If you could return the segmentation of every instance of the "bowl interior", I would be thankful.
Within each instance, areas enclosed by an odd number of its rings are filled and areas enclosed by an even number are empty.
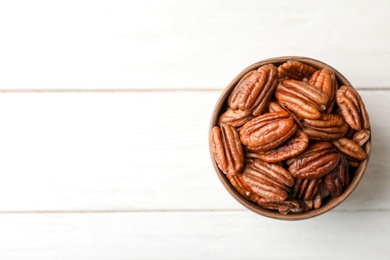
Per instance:
[[[323,200],[323,205],[318,209],[314,209],[303,213],[283,215],[278,212],[265,209],[252,202],[249,201],[244,198],[233,188],[223,172],[218,168],[210,149],[210,153],[213,164],[219,178],[225,187],[236,200],[249,209],[259,214],[276,219],[291,220],[297,220],[306,219],[320,215],[336,207],[350,195],[359,183],[366,169],[369,160],[371,149],[371,137],[365,146],[365,150],[368,156],[367,159],[361,162],[359,167],[356,169],[349,185],[339,197],[333,198],[328,197]],[[264,65],[272,63],[277,66],[289,60],[296,60],[310,65],[318,69],[329,68],[335,72],[338,83],[339,86],[346,85],[353,87],[351,83],[340,73],[335,69],[328,65],[320,61],[306,57],[290,56],[285,56],[283,57],[277,57],[264,60],[253,64],[245,69],[233,79],[223,92],[218,100],[213,112],[210,124],[209,133],[217,123],[218,118],[226,108],[227,99],[237,83],[245,74]]]

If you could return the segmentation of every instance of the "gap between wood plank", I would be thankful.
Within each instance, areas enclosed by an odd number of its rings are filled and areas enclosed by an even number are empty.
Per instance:
[[[236,213],[243,212],[253,213],[248,210],[244,209],[234,209],[216,210],[208,209],[204,210],[198,209],[191,210],[187,209],[182,210],[95,210],[97,211],[91,210],[79,210],[73,211],[75,210],[65,211],[8,211],[0,212],[0,215],[23,214],[135,214],[143,214],[158,213],[162,214],[169,213]],[[390,209],[356,209],[352,210],[335,210],[335,212],[343,213],[347,213],[356,212],[356,213],[363,212],[389,212]]]
[[[223,91],[223,88],[210,88],[202,89],[192,88],[188,89],[182,88],[176,89],[4,89],[0,90],[0,93],[78,93],[76,92],[85,93],[113,93],[120,92],[129,93],[133,92],[140,93],[147,92],[145,93],[152,92],[210,92]],[[363,87],[356,87],[357,90],[366,91],[390,91],[390,87],[375,87],[371,88]]]

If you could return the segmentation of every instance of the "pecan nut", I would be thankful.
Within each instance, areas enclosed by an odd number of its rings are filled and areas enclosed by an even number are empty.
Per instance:
[[[238,174],[236,175],[226,175],[227,178],[232,185],[240,194],[240,195],[249,200],[255,202],[257,202],[260,197],[243,181],[243,176],[242,174]]]
[[[292,79],[301,80],[305,78],[309,78],[316,70],[317,69],[313,67],[304,63],[299,62],[299,61],[290,60],[278,66],[279,77],[282,78],[287,78]]]
[[[259,153],[251,152],[246,153],[246,157],[252,158],[256,158],[264,161],[272,163],[276,162],[280,162],[292,157],[296,156],[302,153],[307,147],[309,142],[309,138],[306,134],[299,130],[297,130],[293,136],[284,144],[283,144],[277,148],[268,151],[263,153]]]
[[[251,71],[244,76],[238,83],[233,91],[229,97],[228,102],[229,107],[234,110],[239,109],[244,111],[247,110],[251,110],[255,116],[259,115],[263,112],[275,89],[278,83],[278,75],[276,67],[272,64],[268,64],[263,66],[256,70]]]
[[[328,107],[327,112],[329,113],[332,111],[335,104],[335,96],[337,89],[337,81],[334,72],[327,68],[324,68],[324,69],[316,71],[311,77],[309,81],[309,83],[319,88],[325,92],[329,98],[329,100],[327,106]]]
[[[367,154],[360,145],[350,139],[344,137],[336,140],[333,140],[332,143],[341,153],[346,155],[346,156],[359,161],[365,160],[367,158]]]
[[[341,156],[339,163],[335,168],[335,169],[323,177],[325,190],[326,189],[327,189],[332,197],[337,197],[341,195],[343,191],[343,188],[349,185],[349,170],[348,163],[345,157]]]
[[[221,127],[216,126],[212,128],[210,140],[210,145],[212,153],[219,168],[226,174],[230,174],[234,175],[241,171],[244,165],[244,158],[242,146],[239,139],[239,135],[237,131],[231,126],[227,125],[221,125]]]
[[[347,133],[349,125],[344,121],[343,117],[335,114],[322,113],[320,119],[303,119],[303,131],[308,135],[310,139],[315,140],[327,141],[341,138]]]
[[[291,111],[301,118],[314,119],[318,119],[321,115],[321,111],[326,110],[326,106],[329,100],[328,96],[320,89],[306,82],[293,80],[284,80],[276,87],[275,95],[280,104],[287,107]]]
[[[368,130],[362,130],[357,132],[356,132],[353,137],[352,140],[358,144],[360,146],[362,146],[369,140],[370,136],[370,131]]]
[[[251,115],[251,111],[249,110],[244,111],[237,109],[238,110],[233,110],[229,108],[229,109],[219,117],[218,122],[219,125],[224,124],[230,125],[234,127],[240,127],[252,118]]]
[[[301,179],[313,179],[320,178],[328,173],[334,169],[337,165],[339,161],[340,156],[330,142],[316,142],[309,145],[307,149],[301,154],[294,158],[287,160],[287,164],[289,168],[290,173],[296,178]]]
[[[269,199],[276,201],[285,200],[288,196],[289,187],[294,184],[294,179],[290,173],[282,167],[278,165],[274,164],[270,164],[259,160],[253,160],[246,165],[243,171],[243,179],[246,184],[257,194],[261,197]]]
[[[319,190],[315,195],[313,199],[308,200],[304,200],[304,202],[310,211],[312,208],[317,209],[321,207],[322,203],[322,198],[321,193]]]
[[[270,112],[274,112],[285,111],[285,109],[280,106],[281,105],[276,102],[272,101],[270,103],[269,101],[268,107],[268,111]]]
[[[314,198],[319,191],[321,181],[322,180],[318,178],[316,179],[297,179],[295,182],[292,192],[292,197],[294,198],[298,198],[306,200],[310,200],[314,199]]]
[[[358,131],[364,129],[369,129],[369,118],[364,104],[360,96],[354,88],[347,86],[343,86],[336,92],[336,101],[341,110],[341,112],[346,122],[354,129]]]
[[[278,112],[267,113],[260,116],[254,118],[242,126],[240,130],[240,139],[243,145],[245,145],[249,150],[257,152],[264,152],[276,148],[290,138],[296,131],[297,127],[293,119],[288,112],[284,111],[280,111]]]
[[[261,207],[272,210],[278,210],[280,214],[287,215],[289,212],[294,213],[301,213],[307,211],[307,207],[302,203],[301,204],[298,200],[290,199],[282,201],[275,201],[263,198],[260,198],[257,202]]]

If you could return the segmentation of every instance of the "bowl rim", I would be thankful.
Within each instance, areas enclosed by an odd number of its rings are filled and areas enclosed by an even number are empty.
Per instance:
[[[318,69],[329,68],[336,74],[336,80],[343,85],[347,85],[354,88],[352,84],[338,71],[334,68],[323,62],[312,58],[300,56],[282,56],[278,57],[273,57],[259,61],[247,67],[236,76],[225,88],[221,94],[213,110],[209,126],[208,136],[209,140],[209,151],[215,171],[223,185],[232,196],[242,205],[255,213],[271,218],[282,220],[300,220],[309,219],[323,214],[333,209],[346,200],[359,184],[365,172],[371,153],[371,143],[372,137],[371,126],[368,130],[371,132],[370,137],[365,146],[365,150],[368,156],[365,160],[360,163],[359,167],[355,169],[355,174],[349,185],[339,197],[329,199],[327,203],[318,209],[313,209],[303,213],[296,213],[283,215],[276,211],[269,210],[261,207],[253,202],[247,200],[240,195],[231,184],[223,172],[219,169],[212,152],[210,144],[211,132],[212,128],[217,125],[217,121],[220,114],[220,110],[224,107],[228,97],[240,79],[250,71],[271,63],[275,65],[279,65],[289,60],[299,61],[310,65]]]

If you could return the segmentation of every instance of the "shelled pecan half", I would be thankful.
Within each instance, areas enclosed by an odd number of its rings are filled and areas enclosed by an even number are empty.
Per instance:
[[[292,60],[288,60],[288,61],[282,64],[278,67],[279,77],[282,78],[287,78],[291,79],[302,80],[305,78],[309,78],[316,70],[317,69],[309,65],[298,61]]]
[[[238,109],[235,110],[229,109],[225,112],[219,117],[218,122],[219,125],[224,124],[230,125],[234,127],[240,127],[252,118],[250,110],[243,111]]]
[[[327,141],[341,138],[347,133],[349,125],[344,121],[343,117],[335,114],[322,113],[319,119],[304,119],[302,123],[303,127],[302,131],[308,135],[310,139],[314,140]]]
[[[370,131],[368,130],[360,130],[353,135],[352,140],[360,146],[362,147],[369,139],[370,137]]]
[[[343,156],[342,155],[337,166],[329,173],[323,177],[324,182],[324,186],[329,192],[331,196],[336,197],[340,196],[342,194],[344,187],[348,186],[350,180],[348,162],[347,164],[347,159]]]
[[[336,140],[333,140],[332,143],[341,153],[346,155],[346,156],[359,161],[365,160],[367,157],[367,153],[363,150],[361,146],[352,140],[344,137]]]
[[[278,212],[282,214],[286,215],[291,212],[292,213],[300,213],[304,212],[308,210],[307,206],[305,204],[294,199],[289,199],[282,201],[275,201],[263,198],[260,198],[257,203],[262,207],[267,209],[280,211]]]
[[[259,152],[264,152],[275,148],[282,144],[292,136],[296,132],[297,127],[293,119],[288,112],[284,111],[277,112],[267,113],[260,116],[254,118],[244,124],[240,130],[240,139],[243,145],[245,145],[249,150]]]
[[[303,132],[298,129],[295,133],[288,141],[277,148],[269,150],[269,151],[261,153],[251,152],[246,153],[245,156],[249,158],[256,158],[268,162],[272,163],[276,162],[280,162],[292,157],[296,156],[302,153],[306,148],[308,146],[309,140],[308,136]]]
[[[272,96],[272,94],[278,83],[278,73],[276,68],[273,64],[269,64],[263,66],[256,70],[251,71],[244,76],[237,84],[235,88],[231,94],[228,100],[228,106],[234,110],[239,109],[243,111],[249,110],[252,111],[254,116],[260,115],[264,110],[268,102]]]
[[[316,195],[319,191],[320,183],[321,183],[321,179],[317,178],[318,179],[296,179],[292,192],[292,197],[294,198],[298,198],[306,200],[312,200]]]
[[[285,106],[291,111],[295,113],[298,117],[310,119],[317,119],[321,117],[321,112],[326,110],[329,99],[325,92],[318,88],[308,83],[303,81],[291,80],[283,80],[277,87],[275,92],[275,96],[281,105]]]
[[[309,81],[309,84],[311,84],[319,88],[323,91],[325,92],[329,99],[327,106],[327,111],[325,112],[331,113],[335,104],[335,97],[337,89],[337,82],[336,77],[334,72],[327,68],[324,68],[324,69],[316,71],[311,77]]]
[[[295,178],[302,179],[313,179],[320,178],[328,173],[334,169],[337,165],[339,161],[340,157],[336,150],[330,142],[315,142],[310,144],[306,150],[301,154],[294,158],[288,159],[287,162],[288,168],[290,172]]]
[[[220,127],[216,126],[212,129],[211,133],[210,144],[213,155],[218,166],[225,174],[230,174],[234,175],[240,172],[244,165],[244,158],[242,146],[239,139],[239,135],[237,131],[231,126],[222,124]]]
[[[337,103],[346,122],[354,129],[358,131],[364,129],[368,129],[370,124],[369,123],[369,118],[364,104],[360,96],[354,88],[347,86],[343,86],[336,92],[336,99]]]
[[[226,175],[226,177],[232,185],[240,194],[242,196],[247,199],[256,203],[260,197],[243,181],[243,176],[242,174],[239,174],[235,175]]]
[[[248,163],[247,163],[243,171],[243,179],[246,184],[257,194],[261,197],[269,199],[276,201],[284,200],[287,198],[289,189],[294,183],[294,179],[290,173],[282,167],[278,165],[274,164],[270,164],[259,160],[252,160]]]

